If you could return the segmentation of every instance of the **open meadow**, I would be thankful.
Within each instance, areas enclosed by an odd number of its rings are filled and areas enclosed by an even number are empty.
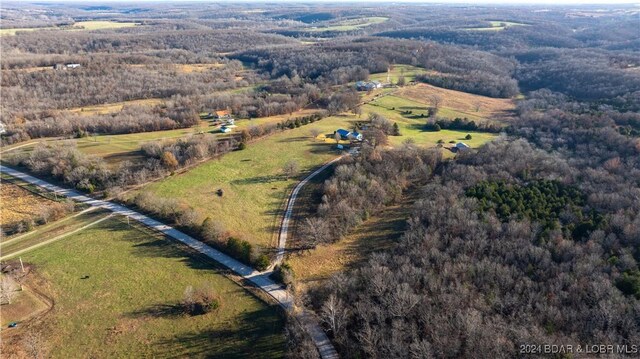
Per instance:
[[[32,31],[55,30],[94,30],[115,29],[138,26],[140,23],[130,22],[102,21],[97,20],[93,20],[89,21],[79,21],[70,26],[43,27],[21,28],[12,28],[0,29],[0,35],[7,35],[12,36],[22,31]]]
[[[367,17],[351,19],[343,20],[337,22],[329,25],[325,27],[316,27],[310,29],[314,32],[327,31],[337,31],[335,32],[357,30],[363,28],[373,25],[382,23],[390,19],[387,17],[376,16],[372,17]]]
[[[170,354],[175,357],[256,358],[281,358],[284,350],[283,322],[276,310],[265,304],[228,278],[224,277],[216,266],[174,242],[138,226],[129,226],[123,219],[113,218],[56,242],[22,255],[22,259],[35,272],[29,275],[28,285],[36,285],[56,304],[49,313],[13,330],[26,330],[40,333],[46,343],[47,357],[56,358],[99,357],[154,357]],[[207,314],[193,316],[182,314],[179,305],[187,286],[211,288],[220,300],[219,308]],[[3,352],[9,355],[20,352],[20,334],[3,332],[4,345]],[[3,316],[3,322],[14,320]]]
[[[383,83],[387,82],[387,77],[391,83],[397,83],[400,76],[404,76],[406,82],[414,81],[416,75],[424,74],[434,72],[419,67],[403,64],[393,64],[388,72],[375,73],[369,75],[369,80],[373,80],[378,81]]]
[[[285,178],[282,170],[285,164],[292,161],[297,163],[303,174],[338,156],[332,134],[337,128],[352,128],[352,118],[336,116],[324,119],[308,125],[278,133],[249,144],[245,150],[231,152],[219,159],[206,162],[182,174],[175,175],[145,187],[142,191],[150,191],[161,197],[179,199],[204,215],[221,222],[231,234],[263,247],[271,248],[275,245],[274,233],[287,194],[296,181]],[[311,138],[310,131],[313,127],[329,137],[321,135],[316,139]],[[224,193],[221,197],[215,193],[220,189]]]

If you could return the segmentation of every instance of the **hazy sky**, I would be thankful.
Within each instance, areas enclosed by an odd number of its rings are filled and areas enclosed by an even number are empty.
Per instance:
[[[121,0],[26,0],[14,0],[9,2],[30,3],[46,2],[49,3],[101,3],[124,3],[147,2],[167,3],[176,2],[259,2],[281,3],[310,2],[335,3],[364,2],[375,3],[441,3],[472,4],[516,4],[537,5],[588,4],[600,4],[604,6],[616,4],[635,4],[640,8],[640,0],[136,0],[133,1]]]

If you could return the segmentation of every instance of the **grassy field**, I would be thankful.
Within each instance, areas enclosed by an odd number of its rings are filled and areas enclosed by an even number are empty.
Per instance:
[[[316,128],[329,135],[339,128],[351,128],[350,117],[330,117],[309,125],[279,133],[249,144],[245,150],[232,152],[217,160],[213,160],[200,165],[183,174],[176,175],[150,185],[144,189],[153,192],[161,197],[174,198],[186,202],[204,215],[221,221],[232,234],[264,247],[273,247],[275,243],[274,230],[283,207],[286,194],[297,181],[285,179],[282,173],[283,165],[289,161],[296,161],[302,171],[308,171],[339,155],[334,149],[335,142],[332,138],[324,139],[310,139],[309,129]],[[221,197],[215,194],[218,189],[222,189],[225,194]]]
[[[3,239],[0,243],[0,251],[3,259],[10,258],[19,252],[42,243],[52,240],[63,239],[64,235],[82,228],[106,217],[111,212],[104,210],[93,210],[68,216],[63,219],[38,227],[35,231],[24,234],[17,235]]]
[[[312,28],[309,30],[313,32],[328,31],[351,31],[360,29],[369,26],[382,23],[390,19],[386,17],[365,17],[363,18],[343,20],[331,25],[324,27],[318,27]]]
[[[400,116],[406,119],[426,120],[430,104],[399,96],[395,94],[380,97],[372,101],[367,105],[364,106],[368,109],[376,109],[383,114],[389,117],[396,117]],[[478,114],[462,112],[454,108],[442,106],[438,111],[438,116],[453,119],[457,117],[480,121],[485,118]],[[411,111],[411,113],[402,113],[407,111]],[[425,97],[424,101],[428,101]]]
[[[162,104],[164,101],[161,99],[154,98],[152,99],[147,99],[133,100],[124,102],[112,103],[100,105],[71,108],[68,111],[82,115],[90,115],[107,114],[119,112],[126,106],[154,106]]]
[[[491,26],[489,27],[473,28],[468,28],[465,30],[474,31],[498,31],[506,29],[507,27],[518,26],[530,26],[530,25],[522,23],[507,21],[489,21],[489,22]]]
[[[52,358],[105,357],[161,357],[278,358],[283,357],[284,347],[283,322],[275,309],[264,304],[235,283],[221,275],[212,264],[195,256],[175,243],[139,228],[131,227],[119,220],[112,219],[22,256],[24,261],[34,266],[45,285],[41,286],[56,301],[53,310],[40,320],[28,326],[28,331],[39,331],[45,339]],[[198,316],[187,316],[179,313],[177,307],[187,286],[210,286],[220,296],[221,306],[215,312]],[[10,355],[20,343],[15,334],[3,343],[3,353]]]
[[[496,99],[437,87],[425,84],[420,84],[413,86],[408,86],[395,90],[382,89],[381,96],[368,95],[362,108],[364,113],[377,113],[397,123],[403,136],[393,136],[389,138],[391,145],[398,145],[410,138],[414,140],[416,144],[424,146],[436,146],[439,140],[443,141],[445,147],[450,146],[449,141],[463,141],[475,149],[498,135],[492,133],[446,130],[435,132],[424,131],[423,126],[427,120],[428,109],[431,105],[428,98],[432,95],[438,95],[442,100],[437,116],[453,119],[459,117],[481,122],[490,118],[500,122],[508,121],[509,112],[514,109],[513,101],[508,99]],[[471,140],[464,139],[467,134],[473,135]],[[444,155],[451,156],[451,152],[445,151]]]
[[[54,203],[53,201],[34,194],[14,184],[3,181],[0,187],[0,212],[0,226],[4,226],[13,223],[35,217],[46,207]]]
[[[22,31],[56,30],[93,30],[114,29],[137,26],[140,23],[130,22],[100,21],[81,21],[75,23],[71,26],[61,27],[50,27],[28,28],[0,29],[0,35],[16,35],[17,32]]]
[[[389,73],[385,72],[372,74],[369,77],[370,80],[375,80],[383,83],[387,82],[388,74],[391,83],[397,83],[398,79],[401,75],[405,77],[405,82],[413,81],[416,75],[428,73],[433,73],[433,71],[429,71],[425,69],[418,67],[409,65],[399,64],[393,66]]]
[[[202,121],[200,125],[192,128],[116,135],[103,135],[93,136],[77,139],[66,139],[62,140],[48,139],[44,139],[34,140],[17,145],[6,147],[3,150],[8,150],[15,147],[22,146],[24,147],[14,149],[13,153],[30,152],[39,143],[45,141],[50,143],[61,142],[72,142],[76,144],[79,150],[86,154],[99,156],[105,159],[109,165],[116,167],[125,160],[132,161],[138,160],[142,158],[140,151],[142,145],[147,142],[162,139],[173,139],[192,135],[201,132],[209,132],[218,134],[221,136],[228,136],[220,134],[217,126],[213,126],[210,121]],[[316,112],[316,110],[301,110],[288,115],[281,115],[259,118],[248,120],[246,119],[236,120],[236,132],[248,127],[272,123],[277,123],[292,118],[309,115]]]

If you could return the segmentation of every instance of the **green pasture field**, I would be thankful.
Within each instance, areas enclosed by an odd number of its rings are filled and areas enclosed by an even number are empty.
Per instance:
[[[389,74],[390,79],[391,83],[397,83],[399,77],[402,75],[405,77],[405,82],[414,81],[416,75],[422,74],[428,72],[424,69],[419,67],[409,65],[399,64],[398,65],[394,65]],[[375,80],[383,83],[387,82],[387,72],[380,73],[371,74],[369,77],[370,80]]]
[[[275,233],[287,193],[303,174],[338,156],[332,133],[339,128],[352,129],[354,117],[329,117],[311,124],[272,135],[249,144],[245,150],[231,152],[219,159],[206,162],[188,171],[151,184],[143,189],[164,198],[174,198],[187,203],[202,214],[223,223],[228,231],[235,235],[261,247],[273,248],[276,243]],[[289,161],[297,162],[302,173],[294,180],[284,178],[282,167]],[[316,139],[311,138],[310,133],[312,127],[320,130],[329,137],[321,135]],[[215,193],[220,189],[224,191],[221,197]]]
[[[60,358],[99,357],[165,357],[169,352],[172,357],[260,358],[281,358],[284,354],[285,344],[282,320],[276,309],[265,304],[222,274],[214,264],[192,253],[177,243],[144,229],[130,226],[120,218],[113,218],[22,256],[24,262],[34,265],[38,273],[44,280],[55,302],[54,309],[34,327],[45,337],[50,353],[47,357]],[[209,286],[219,295],[221,306],[215,311],[204,315],[190,316],[181,313],[177,307],[187,286]]]
[[[100,21],[81,21],[75,23],[71,26],[65,27],[48,27],[26,28],[22,28],[0,29],[0,35],[9,35],[11,36],[16,35],[17,32],[26,31],[55,30],[95,30],[114,29],[137,26],[141,24],[133,22]]]

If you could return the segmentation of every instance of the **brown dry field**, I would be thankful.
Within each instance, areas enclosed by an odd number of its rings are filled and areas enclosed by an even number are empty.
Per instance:
[[[13,223],[26,219],[34,217],[39,211],[42,206],[47,206],[53,204],[54,202],[34,194],[14,184],[3,182],[0,186],[0,225],[4,226]]]
[[[442,100],[441,106],[451,108],[461,112],[476,116],[487,118],[500,118],[509,119],[511,111],[515,110],[515,102],[511,99],[500,99],[441,88],[426,84],[421,84],[401,88],[394,93],[395,96],[402,97],[426,104],[430,104],[429,96],[436,95],[440,96]],[[480,104],[479,111],[475,112],[475,104]]]

